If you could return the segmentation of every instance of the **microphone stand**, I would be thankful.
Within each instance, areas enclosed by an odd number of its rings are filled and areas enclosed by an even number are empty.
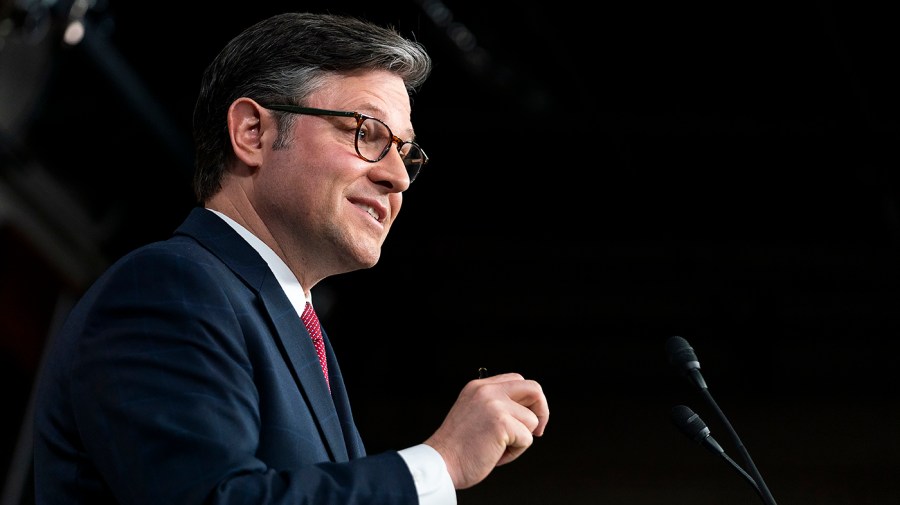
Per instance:
[[[765,505],[777,505],[772,495],[761,474],[757,468],[749,452],[744,445],[735,429],[732,426],[730,422],[709,391],[707,387],[699,388],[704,398],[714,410],[717,416],[721,421],[725,427],[742,458],[747,466],[749,471],[757,485],[757,490]]]
[[[688,438],[702,445],[715,455],[721,457],[751,485],[757,494],[765,500],[756,481],[738,464],[726,453],[722,447],[711,435],[709,429],[699,416],[693,412],[690,408],[683,405],[678,405],[671,410],[671,418],[676,427]]]

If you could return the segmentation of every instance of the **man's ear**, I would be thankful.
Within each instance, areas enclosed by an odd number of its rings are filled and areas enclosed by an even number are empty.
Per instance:
[[[234,101],[228,109],[227,120],[229,134],[235,156],[249,167],[256,168],[262,164],[263,156],[263,137],[267,128],[275,128],[274,123],[271,118],[258,103],[248,97],[242,97]]]

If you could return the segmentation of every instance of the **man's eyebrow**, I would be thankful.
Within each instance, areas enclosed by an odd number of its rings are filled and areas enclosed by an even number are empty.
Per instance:
[[[383,118],[388,113],[383,109],[375,104],[367,103],[363,103],[354,111],[374,117],[386,123],[388,122]],[[406,141],[411,141],[415,139],[415,130],[411,127],[405,130],[397,131],[395,126],[388,124],[389,127],[394,134]]]
[[[355,110],[362,113],[375,117],[379,119],[386,115],[386,111],[380,107],[376,105],[368,103],[363,103]]]

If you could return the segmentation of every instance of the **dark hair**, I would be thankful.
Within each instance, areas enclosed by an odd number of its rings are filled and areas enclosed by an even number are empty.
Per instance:
[[[420,43],[406,38],[393,28],[379,26],[359,18],[330,14],[300,13],[284,13],[267,18],[249,27],[230,41],[204,71],[193,117],[195,152],[194,192],[199,203],[203,203],[219,191],[227,159],[233,155],[227,130],[227,109],[239,97],[249,97],[262,103],[300,103],[320,86],[324,77],[330,74],[366,70],[388,70],[402,78],[410,95],[418,90],[430,74],[432,63],[430,57]],[[280,143],[290,119],[282,118],[279,122],[279,139],[276,144]]]

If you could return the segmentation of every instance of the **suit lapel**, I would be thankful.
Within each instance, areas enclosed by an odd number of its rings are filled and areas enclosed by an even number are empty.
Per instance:
[[[326,441],[334,461],[345,461],[349,459],[340,420],[332,396],[324,379],[318,357],[311,339],[294,307],[290,303],[274,276],[270,275],[260,287],[260,295],[276,329],[275,338],[279,340],[289,366],[294,373],[295,378],[299,383],[299,388],[318,421],[323,437]]]
[[[313,343],[300,318],[266,263],[253,248],[224,221],[207,209],[195,208],[175,233],[193,237],[220,259],[251,288],[256,290],[275,330],[273,337],[284,355],[286,364],[298,386],[299,392],[304,398],[317,421],[323,439],[334,461],[347,461],[348,455],[339,415],[323,375]],[[335,362],[335,372],[331,376],[340,376]],[[339,379],[340,388],[343,392],[343,383]],[[329,356],[332,351],[328,345]]]
[[[323,337],[326,349],[333,401],[341,424],[346,448],[351,459],[365,456],[366,454],[363,443],[353,419],[348,396],[337,359],[326,333],[323,328]]]

